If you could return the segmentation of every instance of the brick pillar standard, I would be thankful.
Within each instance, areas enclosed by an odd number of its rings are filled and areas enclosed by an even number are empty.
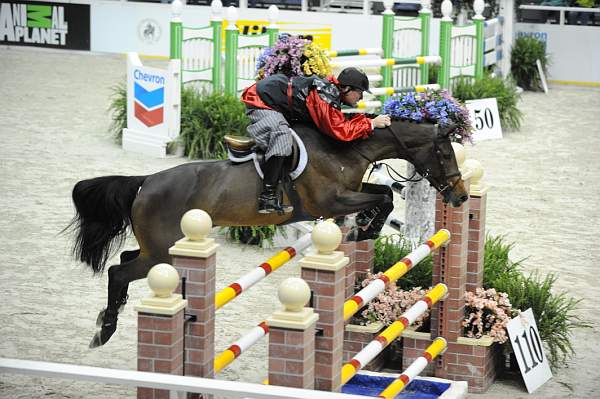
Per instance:
[[[436,199],[436,218],[435,227],[436,231],[443,228],[448,229],[451,234],[450,242],[445,246],[441,247],[434,255],[432,284],[445,283],[448,287],[448,295],[445,300],[435,305],[432,314],[432,340],[441,335],[449,342],[456,342],[457,338],[462,335],[462,328],[460,324],[464,316],[464,294],[466,286],[466,274],[469,216],[469,200],[456,209],[442,202],[440,195]]]
[[[374,266],[375,252],[374,248],[375,240],[366,240],[362,241],[356,242],[356,252],[355,273],[355,277],[356,281],[360,281],[366,276],[367,272],[372,272]]]
[[[313,245],[319,251],[308,255],[299,262],[301,269],[301,277],[309,284],[313,297],[312,307],[319,315],[317,326],[319,333],[316,338],[315,367],[315,389],[324,391],[339,392],[341,388],[341,376],[344,336],[344,314],[343,310],[346,293],[345,287],[346,277],[345,266],[349,264],[349,259],[340,251],[334,251],[342,240],[342,233],[332,219],[316,225],[312,233]]]
[[[186,280],[186,298],[188,302],[187,310],[189,314],[196,317],[196,321],[190,321],[186,324],[185,339],[185,375],[209,378],[214,377],[214,357],[215,283],[216,251],[218,247],[213,238],[206,238],[212,227],[212,222],[206,212],[195,209],[187,212],[182,218],[181,225],[185,238],[178,241],[169,249],[169,253],[172,257],[173,265]],[[181,284],[177,287],[177,292],[181,293]],[[190,395],[195,398],[200,395]]]
[[[283,310],[275,312],[267,321],[269,329],[269,347],[268,352],[269,384],[274,385],[307,389],[314,389],[315,375],[315,333],[316,323],[319,317],[311,308],[304,308],[310,297],[310,288],[301,278],[289,278],[282,283],[278,291],[279,298],[284,306]]]
[[[356,253],[356,242],[352,241],[342,241],[338,248],[338,250],[343,252],[345,257],[349,259],[348,265],[344,268],[345,272],[345,297],[350,298],[354,294],[355,286],[355,275]],[[342,227],[342,233],[344,236],[344,230]]]
[[[136,305],[135,309],[138,313],[138,371],[142,371],[183,375],[183,339],[184,309],[187,303],[179,294],[172,294],[180,280],[177,271],[171,266],[167,264],[158,264],[151,269],[148,274],[148,284],[154,293],[152,297],[142,299],[140,304]],[[166,390],[138,387],[137,394],[137,399],[169,399],[169,391]]]
[[[465,164],[472,172],[470,191],[469,237],[468,244],[467,279],[467,291],[475,292],[475,289],[483,286],[483,276],[484,258],[486,209],[487,195],[488,187],[481,179],[483,173],[483,169],[479,161],[472,159],[466,159]]]

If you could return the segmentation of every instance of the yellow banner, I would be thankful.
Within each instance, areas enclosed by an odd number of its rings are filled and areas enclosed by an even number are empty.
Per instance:
[[[280,33],[288,33],[292,35],[297,36],[311,40],[325,50],[331,50],[332,28],[330,25],[318,24],[313,24],[298,22],[278,22],[277,24]],[[236,24],[239,30],[240,34],[249,35],[255,35],[266,34],[269,23],[267,20],[238,20]],[[223,42],[224,44],[225,32],[228,22],[223,20]]]

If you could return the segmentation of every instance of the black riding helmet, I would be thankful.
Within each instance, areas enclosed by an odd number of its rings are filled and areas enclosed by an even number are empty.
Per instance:
[[[369,81],[367,76],[365,73],[354,67],[349,67],[342,70],[338,76],[338,81],[341,86],[349,86],[370,93],[369,88]]]

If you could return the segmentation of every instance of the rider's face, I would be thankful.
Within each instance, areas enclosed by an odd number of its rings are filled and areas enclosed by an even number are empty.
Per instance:
[[[356,107],[357,103],[363,98],[363,94],[362,90],[352,88],[344,93],[342,100],[344,103],[352,107]]]

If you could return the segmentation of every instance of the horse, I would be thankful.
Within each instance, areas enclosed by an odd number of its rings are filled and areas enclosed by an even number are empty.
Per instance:
[[[309,160],[303,173],[293,181],[291,189],[286,191],[285,200],[292,201],[293,213],[258,214],[257,201],[261,188],[261,181],[252,162],[234,163],[228,160],[206,160],[190,162],[147,176],[105,176],[80,181],[74,186],[72,197],[76,212],[68,228],[75,234],[73,253],[77,259],[89,265],[95,274],[102,272],[108,259],[124,243],[129,226],[139,245],[139,249],[120,253],[120,263],[108,268],[108,294],[107,307],[99,313],[97,320],[98,330],[90,342],[90,348],[104,345],[116,331],[118,314],[127,301],[128,283],[145,277],[152,266],[170,261],[168,250],[181,236],[180,219],[186,211],[196,208],[205,210],[211,217],[215,226],[282,225],[299,221],[342,216],[367,210],[371,224],[349,239],[359,240],[376,237],[392,207],[393,194],[389,187],[362,182],[370,163],[386,159],[405,159],[441,193],[443,201],[459,207],[468,197],[454,154],[450,137],[452,127],[442,127],[433,124],[394,120],[389,127],[378,129],[368,138],[347,142],[337,141],[321,133],[312,125],[295,124],[293,128],[305,145]]]

